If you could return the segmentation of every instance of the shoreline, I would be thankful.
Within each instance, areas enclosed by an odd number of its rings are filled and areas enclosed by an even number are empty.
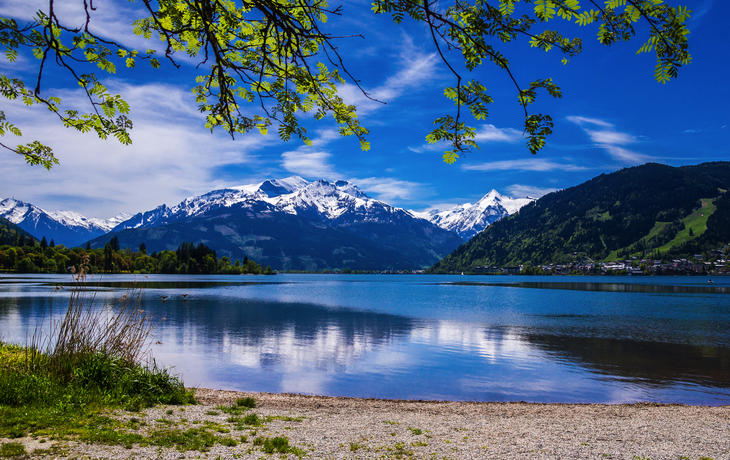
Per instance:
[[[128,459],[137,458],[191,459],[198,458],[219,459],[303,458],[322,459],[433,459],[444,460],[479,459],[520,460],[524,459],[727,460],[730,449],[730,406],[691,406],[680,404],[643,403],[625,404],[573,404],[551,403],[395,400],[304,395],[281,393],[256,393],[196,388],[196,397],[200,404],[187,406],[159,406],[136,413],[117,411],[109,415],[126,427],[135,420],[137,431],[151,433],[157,430],[199,430],[206,427],[216,436],[238,440],[235,445],[215,444],[204,450],[181,451],[173,447],[102,445],[67,441],[58,443],[51,458],[67,457]],[[286,437],[292,452],[263,452],[265,440]],[[254,409],[236,408],[236,399],[252,397],[257,401]],[[28,453],[38,446],[38,441],[26,437]],[[48,450],[49,443],[39,444]],[[260,420],[260,424],[245,421]]]
[[[290,398],[295,404],[307,399],[336,400],[370,403],[380,402],[384,403],[423,404],[429,403],[436,404],[465,404],[488,405],[514,405],[512,404],[555,406],[606,406],[610,407],[623,406],[643,406],[656,407],[673,406],[707,408],[720,408],[725,407],[730,408],[730,404],[711,405],[678,403],[666,403],[651,401],[639,401],[631,403],[586,403],[542,402],[531,402],[522,400],[516,401],[486,401],[419,399],[407,399],[347,396],[334,396],[284,392],[280,393],[231,390],[196,387],[185,387],[190,390],[195,390],[199,401],[203,400],[207,403],[212,403],[217,401],[228,402],[234,401],[238,395],[261,397],[272,402],[284,398]]]

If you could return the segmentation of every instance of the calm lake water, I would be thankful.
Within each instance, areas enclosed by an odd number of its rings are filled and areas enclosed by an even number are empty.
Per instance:
[[[537,277],[396,275],[144,276],[116,275],[90,279],[87,286],[96,290],[99,303],[114,302],[135,282],[144,289],[143,308],[163,319],[156,330],[152,354],[160,365],[173,366],[189,386],[240,390],[383,398],[592,403],[618,403],[644,401],[713,405],[730,404],[730,278],[714,278],[715,285],[700,277]],[[69,296],[68,289],[53,292],[56,285],[71,286],[70,276],[0,275],[0,332],[5,341],[23,343],[52,303],[55,316],[61,314]]]

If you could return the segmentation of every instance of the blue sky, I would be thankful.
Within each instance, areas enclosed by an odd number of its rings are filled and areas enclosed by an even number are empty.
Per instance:
[[[534,79],[552,77],[563,90],[563,98],[555,101],[544,95],[531,110],[552,115],[556,125],[545,149],[533,156],[525,147],[522,132],[523,117],[515,91],[505,72],[486,64],[472,75],[486,86],[494,99],[487,122],[475,122],[481,148],[450,166],[442,162],[443,146],[428,146],[425,140],[435,118],[449,113],[453,106],[443,95],[443,88],[455,82],[436,54],[426,28],[410,22],[398,27],[386,16],[372,15],[368,1],[342,1],[343,17],[331,17],[325,28],[335,34],[362,34],[364,38],[348,38],[338,42],[349,69],[367,91],[388,104],[369,102],[350,84],[340,89],[345,99],[356,104],[362,124],[370,129],[371,151],[362,152],[355,138],[339,138],[333,121],[304,121],[315,144],[308,148],[299,141],[281,142],[274,133],[238,135],[234,141],[224,132],[209,133],[191,95],[196,62],[187,59],[180,70],[163,61],[163,69],[153,70],[141,64],[133,71],[121,68],[116,75],[100,75],[112,92],[122,94],[132,105],[132,146],[63,128],[49,112],[3,100],[1,106],[10,120],[23,130],[25,142],[38,138],[53,147],[61,163],[50,171],[28,165],[11,153],[0,154],[0,198],[13,196],[50,210],[71,209],[92,217],[108,218],[120,212],[135,213],[220,188],[298,174],[306,179],[350,180],[374,197],[407,209],[447,208],[456,204],[475,201],[492,189],[511,196],[540,196],[552,190],[574,186],[600,174],[652,161],[676,166],[730,160],[728,137],[730,90],[730,51],[724,35],[730,4],[722,0],[687,0],[669,3],[686,5],[695,12],[689,26],[693,64],[681,69],[679,78],[663,85],[653,81],[654,56],[636,54],[642,37],[607,48],[597,43],[594,28],[571,27],[570,33],[583,37],[584,52],[565,67],[559,62],[563,55],[530,49],[524,39],[504,49],[517,79],[525,85]],[[130,22],[140,15],[139,6],[118,0],[99,4],[94,23],[101,34],[139,49],[160,48],[159,44],[132,36]],[[61,96],[65,107],[83,107],[83,99],[60,68],[50,67],[43,83],[43,94]],[[0,73],[34,81],[39,61],[25,54],[17,63],[0,62]],[[0,15],[26,19],[46,2],[0,0]],[[63,18],[78,22],[80,0],[57,0]],[[18,143],[18,138],[5,137],[2,143]],[[460,61],[453,51],[452,62]]]

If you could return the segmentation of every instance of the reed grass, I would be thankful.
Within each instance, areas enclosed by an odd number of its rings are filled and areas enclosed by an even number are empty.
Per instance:
[[[42,326],[37,327],[25,346],[11,345],[0,342],[0,437],[16,437],[31,433],[38,429],[60,429],[69,424],[77,425],[101,410],[117,408],[136,410],[158,404],[179,404],[194,403],[194,393],[186,389],[181,379],[170,373],[169,369],[159,367],[149,354],[151,334],[158,321],[141,308],[142,290],[136,289],[130,290],[120,298],[101,305],[94,290],[87,287],[84,277],[78,275],[70,296],[68,307],[61,319],[53,319],[52,308]]]
[[[102,307],[97,307],[96,292],[87,290],[84,285],[77,284],[71,292],[68,307],[61,320],[50,320],[50,331],[47,335],[37,329],[28,348],[29,354],[28,364],[32,367],[41,365],[58,378],[67,381],[73,378],[74,372],[90,359],[98,359],[98,355],[108,358],[118,365],[131,366],[142,363],[149,350],[150,342],[150,335],[156,324],[153,317],[140,308],[142,295],[141,289],[133,289],[124,294],[117,302],[108,303]]]

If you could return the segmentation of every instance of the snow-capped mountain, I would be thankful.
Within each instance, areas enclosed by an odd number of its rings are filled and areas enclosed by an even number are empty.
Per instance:
[[[116,235],[123,247],[137,248],[143,241],[149,251],[173,250],[183,241],[202,242],[216,249],[220,255],[234,259],[246,256],[277,269],[316,270],[331,268],[373,269],[428,267],[464,242],[459,236],[422,219],[416,218],[407,211],[369,197],[352,183],[345,181],[329,182],[321,179],[312,183],[294,175],[288,178],[218,190],[186,199],[174,206],[162,205],[150,211],[138,214],[116,226],[111,233],[91,241],[92,247],[103,247],[104,243]]]
[[[504,217],[516,213],[522,207],[536,200],[532,197],[520,198],[512,198],[502,195],[495,190],[492,190],[475,204],[468,203],[458,205],[448,211],[433,210],[422,212],[410,211],[412,215],[429,221],[442,228],[456,233],[467,241],[491,224]]]
[[[131,218],[128,214],[122,213],[110,219],[88,218],[76,212],[70,211],[60,211],[48,212],[32,204],[11,198],[7,198],[0,201],[0,215],[17,225],[40,240],[45,236],[49,242],[52,238],[55,243],[70,246],[75,246],[94,238],[107,233],[120,223]]]
[[[148,228],[164,225],[184,219],[204,215],[220,208],[251,208],[266,204],[274,211],[295,215],[301,215],[325,221],[353,219],[369,221],[385,218],[390,220],[394,214],[408,214],[405,210],[393,207],[381,201],[370,198],[355,185],[347,181],[329,182],[325,180],[309,182],[296,175],[285,179],[269,180],[256,184],[246,185],[213,191],[196,197],[191,197],[172,207],[163,204],[153,210],[137,214],[116,226],[113,230],[118,231],[129,228]]]

